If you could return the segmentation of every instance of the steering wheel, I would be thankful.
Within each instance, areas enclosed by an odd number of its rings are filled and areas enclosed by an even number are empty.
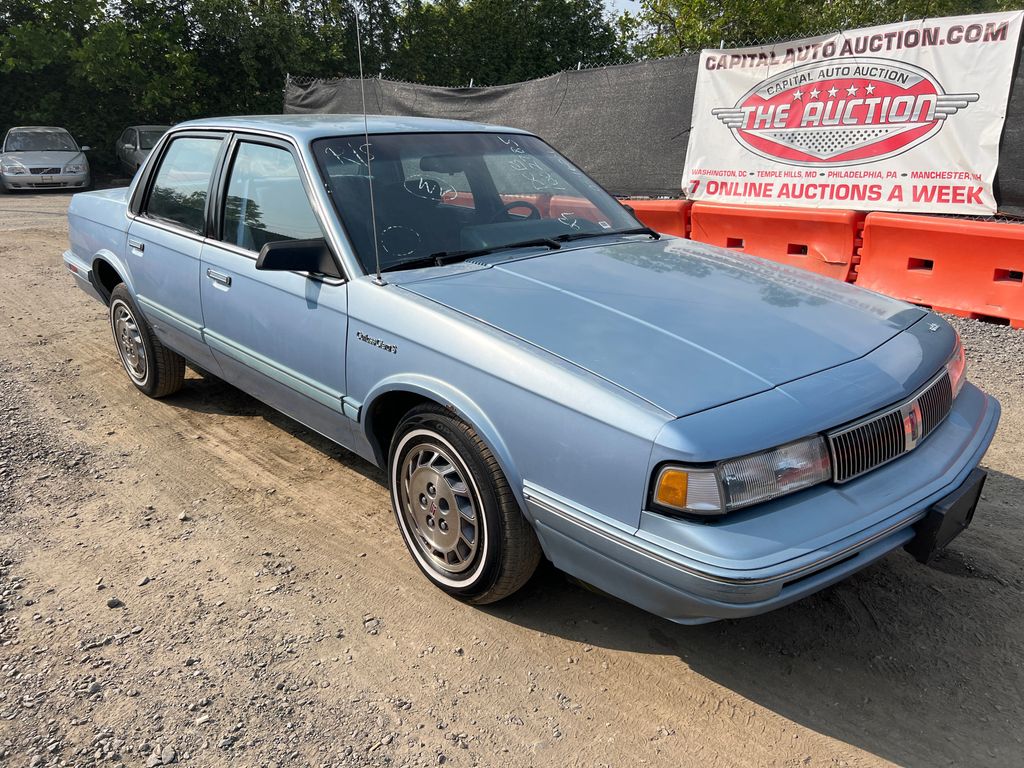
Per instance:
[[[526,220],[540,220],[542,217],[540,210],[533,204],[524,200],[515,200],[503,205],[499,212],[492,218],[492,223],[497,221],[501,218],[505,218],[510,211],[516,208],[528,208],[530,212]]]

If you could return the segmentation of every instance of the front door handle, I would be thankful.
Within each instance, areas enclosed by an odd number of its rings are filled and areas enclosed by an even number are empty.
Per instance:
[[[132,238],[128,238],[127,242],[129,247],[134,251],[139,253],[143,253],[145,249],[145,244],[140,240]]]
[[[212,268],[208,268],[206,274],[212,280],[225,286],[230,286],[232,281],[231,277],[229,276],[214,270]]]

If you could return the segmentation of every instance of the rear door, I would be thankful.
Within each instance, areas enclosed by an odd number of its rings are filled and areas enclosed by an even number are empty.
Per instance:
[[[200,262],[202,246],[208,225],[211,191],[225,141],[225,134],[197,132],[177,135],[164,147],[157,165],[146,181],[147,185],[139,211],[129,226],[126,258],[133,282],[136,300],[160,339],[168,346],[199,365],[216,370],[212,356],[202,337],[203,320],[200,293]]]
[[[324,227],[311,203],[300,160],[289,143],[258,136],[236,135],[228,152],[228,158],[219,187],[216,231],[202,250],[202,298],[206,338],[226,378],[244,390],[333,439],[347,443],[352,422],[341,417],[345,390],[345,345],[347,325],[347,289],[344,279],[300,272],[257,271],[255,261],[264,243],[283,240],[324,238]]]

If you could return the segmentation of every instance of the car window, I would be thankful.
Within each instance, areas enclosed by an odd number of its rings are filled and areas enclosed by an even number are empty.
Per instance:
[[[138,140],[137,147],[142,150],[151,150],[159,139],[164,135],[166,129],[161,128],[157,129],[142,129],[138,131]]]
[[[122,148],[122,145],[128,142],[128,136],[129,132],[126,128],[119,137],[117,141],[117,148],[120,149]]]
[[[4,151],[10,152],[23,151],[78,151],[78,147],[74,140],[68,132],[62,129],[22,129],[10,131],[5,142]]]
[[[267,242],[287,240],[323,238],[323,232],[313,212],[292,154],[287,149],[248,142],[240,142],[231,169],[223,215],[224,224],[222,240],[257,253]]]
[[[128,134],[126,141],[126,143],[130,143],[133,147],[137,147],[137,133],[135,129],[131,129]]]
[[[497,248],[523,241],[591,236],[630,231],[640,225],[620,204],[579,169],[539,139],[530,135],[490,133],[422,133],[369,135],[369,147],[364,137],[336,137],[315,141],[312,149],[338,214],[364,268],[373,272],[378,253],[382,270],[393,269],[434,257]],[[373,217],[371,213],[367,158],[372,169]],[[371,226],[375,215],[377,228]]]
[[[401,162],[404,180],[403,185],[406,190],[417,197],[466,208],[474,208],[474,201],[470,184],[466,173],[462,171],[447,174],[438,174],[421,169],[422,152],[407,152],[402,155]]]
[[[204,228],[206,203],[210,178],[213,172],[221,142],[220,138],[184,137],[173,140],[163,158],[154,180],[146,211],[149,216],[177,224],[200,234]]]

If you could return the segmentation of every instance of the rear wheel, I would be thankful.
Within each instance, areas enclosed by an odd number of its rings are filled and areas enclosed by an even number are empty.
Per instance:
[[[446,593],[470,603],[483,604],[497,601],[520,589],[534,572],[542,554],[536,536],[523,515],[494,456],[472,428],[437,405],[425,405],[412,410],[402,421],[393,438],[389,460],[389,483],[398,526],[409,551],[427,578]]]
[[[109,316],[112,333],[123,366],[133,384],[146,395],[155,398],[164,397],[180,390],[184,383],[185,359],[166,347],[157,339],[149,325],[138,309],[128,290],[123,283],[116,286],[112,292],[109,305]]]

